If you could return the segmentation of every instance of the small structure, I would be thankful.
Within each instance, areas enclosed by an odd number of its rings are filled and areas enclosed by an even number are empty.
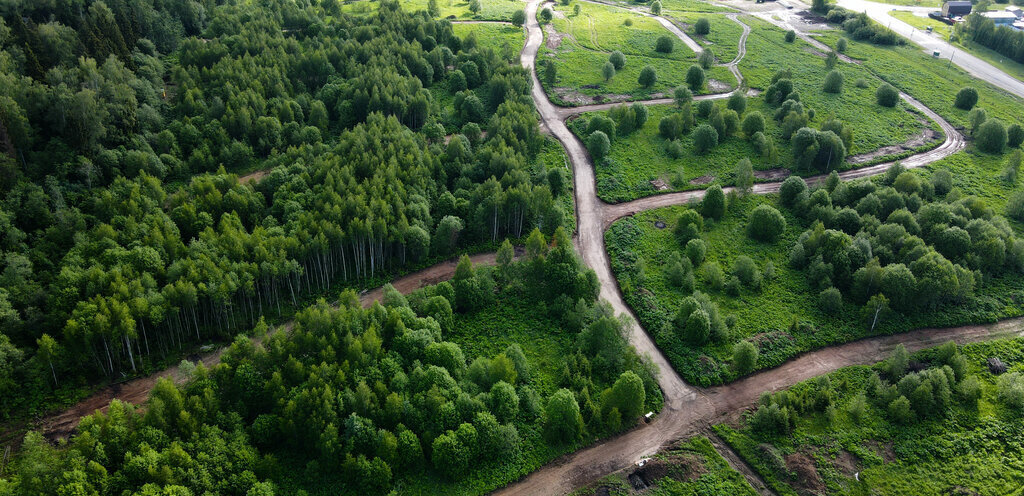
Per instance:
[[[999,375],[1006,372],[1007,368],[1005,364],[997,357],[990,357],[987,361],[987,365],[989,369],[992,374]]]
[[[946,17],[952,18],[959,17],[965,17],[971,13],[973,6],[970,1],[963,1],[957,0],[955,1],[948,1],[943,4],[942,9],[942,14]]]
[[[1019,19],[1024,18],[1024,9],[1018,6],[1010,6],[1003,9],[1007,12],[1012,13],[1015,17]]]
[[[1004,11],[997,11],[993,12],[986,12],[982,14],[985,17],[994,21],[996,27],[1013,27],[1013,24],[1017,21],[1017,17],[1013,13]]]

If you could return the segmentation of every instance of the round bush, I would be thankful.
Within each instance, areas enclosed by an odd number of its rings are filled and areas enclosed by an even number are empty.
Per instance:
[[[997,119],[988,119],[978,129],[976,136],[976,143],[979,149],[986,152],[995,154],[1002,153],[1007,143],[1008,139],[1007,132],[1002,122]]]
[[[780,188],[780,201],[783,206],[792,207],[796,204],[797,200],[803,193],[807,191],[808,187],[804,179],[797,176],[789,176],[782,184]]]
[[[656,15],[660,15],[662,10],[662,5],[660,1],[656,0],[651,4],[650,8],[652,13]]]
[[[956,96],[954,104],[958,108],[964,110],[971,110],[976,105],[979,98],[977,90],[971,86],[960,89]]]
[[[698,65],[691,65],[687,72],[686,79],[687,84],[692,91],[699,91],[704,85],[706,76],[703,69]]]
[[[671,158],[676,159],[680,158],[685,154],[684,148],[682,144],[678,139],[674,139],[667,144],[666,150],[668,154]]]
[[[638,78],[638,82],[642,87],[649,88],[654,85],[657,81],[657,74],[654,68],[648,65],[643,68],[640,73]]]
[[[834,287],[830,287],[819,293],[818,304],[820,309],[827,314],[836,314],[842,309],[842,296],[840,291]]]
[[[836,51],[840,53],[845,53],[847,46],[848,42],[847,42],[846,38],[840,38],[837,43],[836,47]]]
[[[741,91],[737,91],[732,93],[728,99],[727,108],[735,111],[739,114],[743,114],[745,112],[747,105],[747,98]]]
[[[826,76],[823,87],[823,90],[828,93],[836,94],[841,93],[843,84],[843,74],[836,70],[831,70]]]
[[[667,35],[663,35],[658,38],[656,42],[656,51],[663,53],[671,53],[674,48],[674,41],[671,37]]]
[[[685,104],[691,101],[693,97],[692,91],[688,87],[680,86],[674,89],[674,98],[677,106],[681,107]]]
[[[706,48],[702,50],[698,58],[698,62],[701,67],[706,70],[711,68],[715,61],[715,56],[710,48]]]
[[[786,32],[785,36],[785,40],[787,43],[791,43],[795,41],[796,35],[795,31],[794,30],[790,30]]]
[[[748,233],[752,238],[768,242],[774,241],[782,234],[786,227],[786,221],[782,214],[776,209],[768,205],[760,205],[751,212],[748,222]]]
[[[610,149],[610,141],[607,134],[601,131],[595,131],[587,138],[587,147],[595,161],[599,161],[605,157]]]
[[[704,36],[710,34],[710,23],[708,19],[702,17],[696,21],[694,27],[694,31],[696,35],[700,36]]]
[[[605,81],[610,80],[615,75],[616,71],[614,65],[610,62],[605,62],[602,68],[602,75]]]
[[[765,120],[762,114],[757,111],[753,111],[744,118],[741,126],[744,133],[748,138],[753,137],[756,133],[764,131],[765,125]]]
[[[899,97],[898,91],[892,85],[885,83],[880,86],[876,91],[876,100],[879,105],[892,108],[898,103]]]
[[[609,62],[611,62],[616,70],[621,70],[625,66],[626,60],[622,52],[620,51],[615,51],[610,54],[609,58]]]
[[[1010,125],[1007,131],[1007,145],[1011,148],[1018,148],[1024,141],[1024,128],[1018,124],[1015,123]]]
[[[552,10],[548,8],[544,8],[540,14],[540,19],[542,23],[546,23],[551,21],[553,16]]]
[[[719,137],[717,132],[713,127],[705,123],[697,127],[693,134],[694,146],[696,153],[701,154],[707,153],[708,151],[717,146]]]

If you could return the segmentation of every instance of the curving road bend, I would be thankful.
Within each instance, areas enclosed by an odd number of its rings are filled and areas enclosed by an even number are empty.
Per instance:
[[[962,343],[1004,336],[1024,335],[1024,319],[1011,319],[992,325],[937,329],[921,329],[893,336],[884,336],[847,343],[807,353],[777,368],[759,373],[728,385],[705,389],[696,388],[685,383],[668,363],[622,299],[605,250],[603,232],[611,220],[644,210],[694,201],[703,197],[703,190],[654,196],[623,204],[607,205],[597,198],[594,171],[587,153],[579,139],[565,126],[564,119],[570,115],[609,107],[613,104],[567,109],[555,107],[548,99],[536,75],[535,62],[543,36],[536,14],[542,0],[531,0],[526,9],[528,37],[520,58],[522,65],[530,71],[533,82],[532,95],[544,126],[563,144],[573,166],[578,219],[577,249],[586,265],[595,271],[601,284],[600,297],[609,302],[616,312],[625,316],[630,323],[629,339],[638,352],[648,356],[659,369],[658,380],[665,398],[664,410],[653,422],[564,457],[534,472],[518,482],[499,490],[495,494],[563,494],[605,475],[629,466],[641,458],[655,453],[668,444],[754,403],[762,392],[780,389],[844,366],[876,362],[889,349],[901,343],[911,350],[921,349],[952,339]],[[950,123],[908,95],[900,94],[904,100],[938,123],[947,137],[939,147],[902,160],[907,167],[919,167],[952,154],[966,146],[963,137]],[[885,172],[890,163],[844,171],[840,177],[851,179]],[[755,184],[754,193],[769,193],[779,190],[780,182]],[[658,99],[645,104],[669,103],[672,99]],[[811,183],[822,180],[824,176],[810,178]],[[722,97],[708,94],[705,98]]]

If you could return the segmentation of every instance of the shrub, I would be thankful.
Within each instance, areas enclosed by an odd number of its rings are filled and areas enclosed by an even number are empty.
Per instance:
[[[672,37],[667,35],[663,35],[656,39],[656,51],[662,53],[671,53],[674,48],[674,41]]]
[[[601,69],[603,78],[606,82],[610,80],[615,75],[616,71],[614,65],[610,62],[605,62]]]
[[[966,87],[961,89],[960,89],[956,95],[954,105],[958,108],[964,110],[970,110],[977,104],[979,97],[977,90],[972,87]]]
[[[745,255],[741,255],[733,262],[732,273],[742,284],[749,286],[756,287],[760,286],[761,277],[761,273],[753,259]]]
[[[911,407],[910,401],[906,397],[901,395],[890,403],[888,407],[888,411],[891,417],[898,423],[906,425],[912,423],[914,419],[914,413]]]
[[[540,16],[540,20],[542,23],[546,23],[551,21],[553,16],[552,12],[549,8],[545,8],[541,11]]]
[[[798,198],[808,190],[808,186],[803,178],[796,176],[790,176],[780,185],[780,201],[783,206],[792,207],[796,205]]]
[[[525,23],[525,12],[522,10],[518,10],[512,13],[511,21],[515,26],[520,27]]]
[[[591,134],[597,131],[603,132],[610,140],[615,138],[616,130],[616,124],[611,118],[605,115],[596,115],[589,120],[587,124],[587,135]]]
[[[645,88],[649,88],[653,86],[657,81],[657,74],[655,70],[652,66],[648,65],[643,68],[640,73],[638,78],[638,82],[641,86]]]
[[[711,114],[715,107],[714,102],[710,100],[702,100],[697,103],[697,113],[698,117],[703,118],[708,118]]]
[[[887,83],[883,83],[876,91],[876,100],[878,104],[890,108],[895,107],[899,99],[899,94],[895,87]]]
[[[737,163],[735,173],[735,179],[734,183],[737,190],[744,195],[749,194],[752,189],[755,179],[752,166],[752,162],[747,158],[743,158]]]
[[[1022,161],[1022,153],[1019,149],[1012,152],[1007,159],[1004,170],[1003,179],[1011,183],[1016,183],[1017,178]]]
[[[1024,141],[1024,128],[1018,124],[1014,123],[1009,126],[1007,130],[1007,146],[1014,149],[1019,147]]]
[[[848,42],[847,42],[846,38],[840,38],[837,43],[836,47],[836,51],[840,53],[845,53],[847,46]]]
[[[671,158],[676,159],[681,158],[685,152],[684,147],[681,141],[677,139],[672,139],[666,146],[666,151]]]
[[[610,149],[610,141],[607,134],[602,131],[595,131],[587,138],[587,146],[588,150],[594,158],[595,162],[601,160],[606,156]]]
[[[819,293],[818,302],[819,308],[824,312],[830,314],[836,314],[842,309],[842,296],[840,291],[834,287],[830,287]]]
[[[838,54],[834,51],[829,51],[825,59],[825,67],[830,70],[834,69],[838,62]]]
[[[625,66],[626,60],[622,52],[617,50],[611,53],[609,57],[609,62],[611,62],[616,70],[621,70]]]
[[[753,111],[749,114],[747,114],[742,123],[742,129],[744,133],[748,138],[752,138],[755,133],[763,132],[765,127],[765,119],[761,113],[757,111]]]
[[[706,78],[704,70],[699,65],[691,65],[686,74],[686,82],[690,89],[695,92],[703,88]]]
[[[745,374],[754,369],[759,355],[757,347],[749,341],[745,340],[736,344],[733,349],[733,365],[734,369],[737,374]]]
[[[717,262],[710,262],[712,263],[705,264],[702,270],[702,274],[704,282],[707,288],[714,290],[720,290],[724,284],[724,274],[720,266]]]
[[[706,48],[702,50],[698,58],[698,62],[701,67],[706,70],[711,68],[714,63],[715,59],[714,55],[710,48]]]
[[[697,127],[693,134],[694,146],[696,153],[701,154],[705,154],[718,144],[718,132],[711,126],[705,123]]]
[[[987,119],[987,113],[984,109],[980,108],[975,108],[969,112],[968,116],[968,120],[970,124],[972,136],[977,133],[980,127]]]
[[[724,215],[726,206],[724,194],[720,185],[715,184],[706,190],[705,196],[701,203],[701,213],[704,217],[718,220]]]
[[[824,83],[823,90],[828,93],[838,94],[842,92],[843,80],[843,74],[836,70],[832,70],[826,75]]]
[[[673,95],[677,106],[681,107],[685,104],[690,102],[693,97],[692,91],[688,88],[684,86],[680,86],[675,89]]]
[[[869,84],[867,80],[863,78],[858,78],[854,83],[857,88],[862,88],[860,89],[868,88]]]
[[[704,36],[710,34],[710,21],[706,18],[702,17],[697,20],[694,26],[694,31],[696,35],[700,36]]]
[[[783,233],[786,227],[786,220],[778,210],[771,206],[762,204],[752,211],[748,220],[748,233],[752,238],[767,242],[773,242]]]
[[[692,265],[696,267],[702,264],[706,255],[706,250],[707,250],[705,242],[701,238],[696,238],[688,241],[685,247],[685,253],[691,262]]]
[[[656,15],[660,15],[662,10],[662,5],[660,1],[656,0],[651,4],[651,5],[650,9],[652,13]]]
[[[934,172],[930,180],[935,194],[939,196],[944,196],[952,189],[953,183],[952,174],[946,169],[941,169]]]
[[[1008,407],[1019,412],[1024,409],[1024,375],[1018,372],[1013,372],[999,377],[997,384],[998,398]]]
[[[1009,217],[1019,221],[1024,222],[1024,191],[1016,191],[1010,198],[1007,203],[1006,212]]]
[[[740,91],[736,91],[730,95],[727,104],[727,108],[733,110],[739,114],[743,114],[745,112],[747,105],[747,97]]]
[[[1006,145],[1008,139],[1006,130],[1002,122],[997,119],[992,119],[986,121],[979,127],[975,137],[977,146],[981,150],[989,153],[998,154],[1002,152]]]
[[[785,34],[785,38],[784,38],[787,43],[791,43],[795,41],[796,35],[795,31],[793,30],[788,30]]]

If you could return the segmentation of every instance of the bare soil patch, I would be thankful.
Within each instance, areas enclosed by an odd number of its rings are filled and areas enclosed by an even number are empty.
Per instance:
[[[660,179],[651,180],[650,183],[656,190],[660,191],[669,190],[670,186],[664,180],[659,178]]]
[[[665,459],[651,459],[641,468],[636,471],[642,478],[647,486],[652,486],[662,479],[668,477],[678,481],[694,481],[707,471],[703,461],[700,456],[692,453],[679,453],[670,455]]]
[[[791,170],[784,168],[773,168],[775,169],[761,170],[756,170],[753,172],[756,179],[771,180],[782,180],[791,175]]]
[[[856,457],[846,450],[840,450],[833,463],[836,469],[846,477],[853,477],[855,473],[860,472],[859,463]]]
[[[826,487],[822,481],[812,458],[802,452],[798,452],[785,456],[786,469],[795,475],[792,484],[799,494],[823,494]]]
[[[240,176],[238,179],[239,184],[257,183],[264,177],[268,174],[268,170],[259,170]]]
[[[731,85],[722,81],[715,79],[708,79],[707,84],[708,88],[714,93],[720,93],[728,91],[732,89]]]
[[[690,184],[701,185],[708,184],[714,181],[715,177],[711,175],[705,175],[689,180]]]
[[[560,47],[562,40],[567,34],[557,32],[551,24],[546,24],[544,28],[546,36],[546,47],[551,50],[556,50]]]
[[[885,463],[892,463],[896,458],[892,442],[881,443],[873,440],[865,441],[866,445],[882,457],[882,458]]]
[[[864,163],[880,157],[897,154],[916,149],[927,144],[941,139],[941,134],[929,128],[913,136],[903,143],[880,148],[871,152],[855,155],[847,158],[847,163],[854,164]]]

